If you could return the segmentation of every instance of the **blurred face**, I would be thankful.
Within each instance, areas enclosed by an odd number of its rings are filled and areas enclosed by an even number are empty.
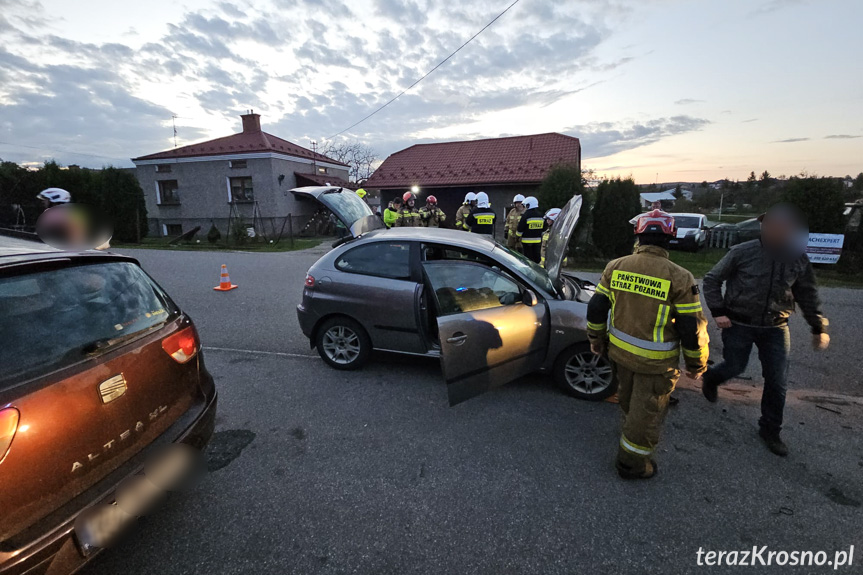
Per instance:
[[[808,238],[808,230],[802,215],[798,211],[788,206],[780,205],[772,208],[767,212],[762,222],[761,230],[762,242],[766,249],[772,252],[775,257],[786,258],[799,257],[805,250]]]
[[[415,200],[413,199],[409,199],[407,202],[408,207],[414,207],[415,203]]]
[[[523,202],[516,202],[515,205],[516,210],[519,212],[524,212],[526,208]]]

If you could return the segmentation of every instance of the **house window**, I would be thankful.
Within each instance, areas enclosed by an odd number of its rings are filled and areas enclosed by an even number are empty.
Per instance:
[[[180,201],[178,189],[178,180],[163,180],[157,182],[157,203],[160,205],[176,205],[180,204]]]
[[[229,165],[231,169],[243,169],[247,168],[247,161],[245,160],[233,160],[229,162]]]
[[[254,197],[252,179],[251,177],[240,177],[238,178],[230,178],[230,201],[237,202],[250,202],[254,201]]]
[[[182,235],[183,231],[182,230],[182,224],[164,224],[165,237],[174,237]]]
[[[170,164],[164,164],[160,165],[156,165],[156,172],[161,173],[169,173],[172,171],[171,166]]]

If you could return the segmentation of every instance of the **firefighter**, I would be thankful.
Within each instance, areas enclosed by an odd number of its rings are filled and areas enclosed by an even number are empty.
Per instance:
[[[426,199],[426,203],[424,207],[420,209],[421,219],[422,222],[425,227],[443,227],[444,223],[446,220],[446,214],[438,207],[436,197],[433,195],[429,195]]]
[[[691,273],[670,261],[666,247],[674,232],[674,218],[660,209],[641,215],[635,227],[639,245],[634,254],[609,262],[588,306],[588,335],[593,353],[599,355],[608,353],[619,383],[619,402],[624,414],[624,421],[616,462],[618,473],[623,479],[648,479],[658,471],[653,456],[659,440],[661,424],[672,392],[679,377],[680,352],[682,348],[686,372],[691,379],[699,379],[707,367],[708,351],[707,324],[699,297],[699,290]]]
[[[415,206],[416,202],[416,195],[409,191],[403,194],[402,199],[403,201],[402,206],[398,213],[398,217],[395,223],[395,227],[422,227],[422,220],[420,212]]]
[[[467,192],[463,205],[459,207],[455,217],[455,228],[464,231],[470,231],[470,228],[466,225],[466,220],[474,206],[476,205],[476,194],[473,192]]]
[[[543,232],[545,225],[544,214],[539,210],[538,201],[535,197],[531,196],[524,199],[525,210],[520,219],[516,229],[516,234],[522,243],[525,256],[536,263],[540,263],[541,259],[541,245]]]
[[[522,251],[521,243],[517,234],[517,227],[522,214],[525,209],[524,203],[525,197],[518,193],[513,199],[513,205],[506,218],[504,236],[506,242],[506,246],[517,251]]]
[[[541,256],[540,265],[545,268],[547,244],[549,240],[552,226],[561,212],[561,209],[557,208],[552,208],[546,212],[544,217],[546,222],[546,231],[543,233],[541,241]]]
[[[394,227],[396,222],[398,219],[398,213],[402,206],[402,198],[397,197],[392,200],[384,211],[383,220],[388,228]]]
[[[367,194],[366,190],[362,189],[364,188],[359,188],[356,192],[357,196],[365,202],[367,202],[366,198]]]
[[[488,235],[493,237],[494,233],[496,214],[490,206],[488,195],[484,192],[480,192],[476,194],[476,206],[471,212],[466,221],[469,228],[472,233]]]

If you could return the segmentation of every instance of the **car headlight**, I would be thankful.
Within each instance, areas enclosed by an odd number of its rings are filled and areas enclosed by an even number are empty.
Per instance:
[[[686,237],[691,237],[697,234],[697,231],[695,230],[690,230],[686,232]]]

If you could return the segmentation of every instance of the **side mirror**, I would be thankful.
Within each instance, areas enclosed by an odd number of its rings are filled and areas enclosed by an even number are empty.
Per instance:
[[[523,294],[523,302],[526,306],[531,307],[538,305],[538,298],[535,292],[531,290],[525,290]]]

